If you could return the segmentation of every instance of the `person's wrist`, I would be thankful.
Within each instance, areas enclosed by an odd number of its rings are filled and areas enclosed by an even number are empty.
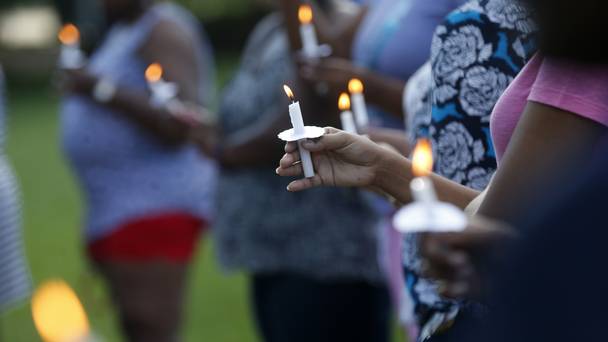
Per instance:
[[[406,202],[402,197],[397,195],[395,187],[409,189],[400,182],[407,182],[406,177],[409,166],[409,161],[398,153],[382,147],[378,147],[383,149],[382,153],[379,153],[379,159],[374,170],[374,177],[372,185],[391,195],[401,202]]]

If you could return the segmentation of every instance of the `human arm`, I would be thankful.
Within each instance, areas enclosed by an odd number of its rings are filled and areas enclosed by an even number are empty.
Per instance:
[[[538,191],[544,191],[555,186],[567,186],[563,184],[576,177],[577,170],[585,169],[592,159],[593,151],[601,137],[608,131],[605,126],[579,115],[550,106],[534,102],[529,102],[518,124],[496,174],[479,209],[478,215],[502,221],[510,221],[519,213],[535,207],[526,199]],[[446,284],[444,294],[453,297],[474,296],[479,295],[479,275],[473,276],[471,272],[479,273],[479,266],[491,251],[504,243],[508,236],[504,234],[504,230],[493,231],[489,230],[485,234],[473,236],[468,232],[453,234],[439,234],[427,235],[422,239],[421,252],[429,261],[428,276],[441,280]],[[464,259],[459,265],[453,261]]]
[[[288,187],[288,191],[300,191],[319,186],[357,187],[370,187],[378,189],[394,198],[401,203],[408,203],[412,200],[408,185],[414,177],[411,162],[397,152],[377,144],[365,137],[354,135],[329,127],[326,131],[326,135],[316,140],[308,140],[303,143],[303,147],[312,152],[316,175],[312,178],[299,179],[292,182]],[[431,175],[434,182],[439,199],[464,208],[479,192],[468,188],[437,175]],[[296,143],[288,143],[285,149],[285,154],[281,160],[277,173],[282,176],[302,176],[302,168],[299,162],[299,155]]]
[[[387,128],[383,128],[369,127],[364,133],[369,136],[371,140],[377,143],[384,143],[389,145],[396,149],[400,154],[407,157],[411,151],[411,147],[407,137],[402,130],[393,129]]]
[[[179,88],[178,99],[184,102],[198,104],[198,73],[192,71],[198,68],[194,50],[191,43],[185,34],[180,34],[180,30],[174,23],[161,21],[153,28],[149,39],[143,45],[138,53],[146,63],[158,62],[163,66],[165,79],[176,83]],[[190,129],[189,124],[174,116],[168,108],[155,106],[150,103],[150,97],[148,92],[119,84],[118,83],[112,97],[102,104],[110,107],[150,133],[163,142],[170,145],[178,145],[187,141]],[[68,91],[93,98],[93,90],[103,77],[90,73],[85,70],[66,71],[66,83]]]
[[[332,54],[346,58],[350,56],[352,42],[360,24],[365,15],[366,11],[366,7],[353,6],[352,4],[343,2],[338,6],[334,0],[329,0],[326,8],[322,8],[313,1],[312,4],[314,16],[313,20],[319,41],[321,43],[329,44],[332,48]],[[294,0],[280,0],[280,10],[284,17],[292,52],[297,52],[301,50],[302,44],[300,40],[299,29],[300,23],[298,17],[298,10],[302,2]]]
[[[397,117],[402,118],[405,114],[403,108],[403,94],[406,82],[401,80],[372,71],[364,67],[358,66],[351,61],[343,58],[332,57],[317,61],[308,61],[304,59],[299,60],[300,65],[299,70],[300,76],[306,81],[310,83],[315,83],[324,82],[335,92],[337,92],[345,90],[350,79],[354,78],[358,78],[364,83],[366,101],[373,104]]]

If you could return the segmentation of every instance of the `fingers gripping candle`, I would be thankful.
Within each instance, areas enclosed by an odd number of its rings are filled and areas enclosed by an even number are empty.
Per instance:
[[[352,105],[353,110],[358,128],[361,130],[365,129],[369,124],[369,118],[366,105],[365,99],[363,93],[364,88],[362,82],[358,79],[354,78],[349,81],[348,86],[349,91],[351,95]]]
[[[285,141],[292,142],[297,141],[300,153],[301,162],[305,177],[308,178],[314,177],[315,173],[310,152],[304,148],[301,143],[305,139],[309,139],[321,137],[324,133],[324,129],[319,127],[309,126],[304,125],[302,114],[299,102],[295,101],[294,95],[291,89],[286,85],[284,85],[284,91],[293,102],[289,105],[289,114],[293,128],[280,133],[279,138]]]
[[[357,134],[356,125],[354,119],[353,114],[350,110],[350,96],[346,93],[342,93],[339,98],[338,102],[338,106],[341,111],[340,117],[341,121],[342,129],[347,132],[353,134]]]

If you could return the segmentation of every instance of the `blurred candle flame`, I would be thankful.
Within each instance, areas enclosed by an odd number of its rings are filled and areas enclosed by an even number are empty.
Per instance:
[[[283,87],[285,92],[289,98],[293,101],[295,100],[295,98],[294,94],[289,86],[285,85]]]
[[[354,78],[350,80],[348,84],[348,88],[350,93],[362,93],[364,89],[363,84],[360,79]]]
[[[37,289],[32,298],[32,314],[35,325],[40,335],[45,342],[57,342],[76,341],[81,340],[89,336],[89,323],[84,309],[75,292],[63,280],[52,280],[43,284]]]
[[[153,63],[149,65],[145,71],[145,77],[148,82],[158,82],[161,78],[163,74],[163,70],[162,66],[158,63]]]
[[[301,24],[309,24],[312,22],[313,18],[313,12],[311,6],[307,4],[302,4],[299,8],[298,13],[298,17]]]
[[[341,93],[340,97],[339,95],[338,105],[339,109],[343,111],[349,110],[351,105],[350,100],[350,96],[346,93]]]
[[[69,23],[64,25],[61,29],[58,34],[58,38],[62,44],[67,45],[77,44],[80,39],[80,33],[78,29],[74,24]]]
[[[412,156],[412,166],[414,175],[418,177],[422,177],[427,176],[432,172],[433,166],[433,157],[431,144],[428,139],[420,139],[417,143]]]

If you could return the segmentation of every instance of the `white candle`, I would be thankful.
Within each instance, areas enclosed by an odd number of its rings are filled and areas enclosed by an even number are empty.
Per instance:
[[[350,98],[347,93],[342,93],[339,98],[338,102],[338,106],[341,111],[340,117],[341,121],[342,129],[347,132],[353,134],[357,134],[357,130],[353,114],[350,110]]]
[[[430,204],[437,201],[437,196],[432,182],[430,178],[426,177],[416,177],[411,181],[410,186],[411,191],[412,195],[414,201]]]
[[[290,88],[285,85],[284,89],[286,93],[290,98],[292,102],[289,106],[289,112],[290,118],[295,135],[301,135],[305,134],[305,128],[304,124],[301,110],[299,102],[295,101],[294,95]],[[309,151],[302,146],[303,138],[298,141],[298,146],[300,154],[301,162],[303,168],[304,176],[308,178],[314,177],[315,173],[311,155]]]
[[[289,106],[289,113],[291,122],[294,129],[294,133],[297,135],[304,134],[305,131],[303,119],[301,111],[301,108],[299,104],[299,101],[293,101]]]
[[[452,204],[441,202],[438,199],[430,176],[433,166],[433,160],[431,142],[425,139],[418,140],[418,142],[412,156],[412,171],[415,177],[410,184],[412,198],[412,202],[398,211],[394,217],[393,223],[397,230],[403,233],[442,232],[458,232],[463,231],[466,227],[468,222],[467,217],[462,210]]]
[[[306,57],[311,58],[315,58],[319,57],[319,46],[317,37],[314,25],[312,24],[313,14],[311,6],[307,4],[304,4],[299,7],[298,15],[300,23],[300,28],[299,28],[303,52]]]
[[[410,182],[410,188],[413,200],[423,204],[427,209],[430,215],[432,216],[432,210],[434,203],[438,201],[432,181],[428,176],[432,172],[433,164],[433,160],[431,143],[426,139],[422,139],[418,141],[412,155],[412,168],[413,174],[417,176]]]
[[[167,106],[171,101],[175,99],[178,91],[176,83],[166,82],[162,77],[163,71],[162,66],[158,63],[153,63],[145,70],[145,77],[151,92],[151,104],[155,106]]]
[[[63,26],[58,35],[59,40],[62,44],[59,59],[59,67],[65,69],[76,69],[81,68],[84,64],[84,54],[80,49],[80,33],[77,27],[72,24],[67,24]]]
[[[369,118],[366,105],[365,99],[363,93],[363,86],[362,82],[358,79],[351,79],[348,85],[349,91],[351,95],[352,106],[358,128],[361,130],[366,128],[369,124]]]

